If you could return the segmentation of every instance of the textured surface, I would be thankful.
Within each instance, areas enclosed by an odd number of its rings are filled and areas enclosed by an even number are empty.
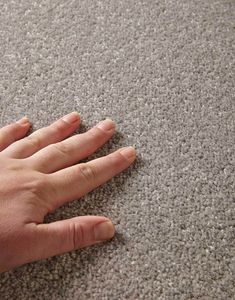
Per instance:
[[[52,1],[0,0],[0,125],[6,124],[27,114],[34,123],[34,129],[47,125],[64,114],[74,110],[79,111],[82,117],[84,130],[107,116],[116,120],[118,131],[113,140],[96,153],[98,157],[125,145],[135,145],[139,156],[135,166],[80,201],[76,201],[58,210],[48,221],[86,214],[100,214],[110,217],[117,226],[117,235],[110,243],[33,263],[0,276],[0,299],[186,299],[227,299],[234,299],[235,260],[234,255],[234,136],[234,26],[235,8],[234,1],[156,0]]]

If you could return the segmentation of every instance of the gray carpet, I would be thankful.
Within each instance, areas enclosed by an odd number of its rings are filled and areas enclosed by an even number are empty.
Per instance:
[[[106,117],[111,117],[117,124],[118,131],[112,140],[92,157],[99,157],[125,145],[134,145],[138,152],[138,159],[133,167],[83,199],[62,207],[55,214],[48,216],[47,221],[88,214],[106,215],[116,223],[117,234],[111,242],[27,265],[0,275],[0,299],[118,299],[201,299],[235,299],[234,280],[235,273],[234,214],[234,167],[235,159],[234,138],[235,134],[234,119],[235,114],[234,87],[234,38],[235,2],[231,0],[180,0],[104,0],[100,1],[82,0],[41,1],[25,0],[0,0],[0,126],[4,125],[25,115],[29,116],[34,125],[34,130],[48,124],[70,111],[76,110],[82,115],[82,132]]]

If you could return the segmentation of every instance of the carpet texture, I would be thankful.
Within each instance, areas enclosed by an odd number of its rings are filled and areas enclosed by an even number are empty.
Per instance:
[[[234,38],[235,2],[231,0],[155,0],[105,0],[101,1],[83,0],[40,1],[26,0],[0,0],[0,126],[4,125],[25,115],[29,116],[34,125],[33,130],[49,124],[70,111],[76,110],[81,114],[84,131],[106,117],[112,118],[117,124],[117,133],[111,141],[90,158],[102,156],[122,146],[133,145],[137,148],[138,158],[134,166],[82,199],[64,206],[48,217],[46,221],[58,220],[80,215],[93,214],[104,215],[112,219],[116,225],[117,233],[114,239],[107,243],[27,265],[0,275],[0,299],[111,299],[148,299],[223,300],[234,299],[235,258],[234,229],[234,167],[235,159],[234,138],[235,134],[234,69]]]

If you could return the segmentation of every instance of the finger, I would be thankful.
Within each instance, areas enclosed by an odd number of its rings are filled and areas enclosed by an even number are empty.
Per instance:
[[[28,159],[28,164],[34,169],[44,173],[51,173],[63,168],[67,167],[90,155],[110,139],[114,132],[115,126],[114,122],[109,119],[101,122],[96,126],[85,133],[73,136],[59,143],[50,145],[36,153]]]
[[[46,258],[95,244],[109,239],[113,237],[116,230],[110,220],[104,217],[94,216],[83,216],[81,217],[76,217],[71,219],[59,221],[48,224],[41,224],[37,225],[35,237],[35,248],[33,260],[36,260]]]
[[[54,143],[62,140],[74,132],[77,128],[79,126],[80,120],[79,116],[77,112],[73,112],[65,116],[59,120],[58,120],[49,126],[40,129],[34,132],[27,137],[21,140],[16,142],[3,151],[4,155],[13,158],[25,158],[30,156],[41,149],[52,143]]]
[[[27,117],[24,117],[17,122],[6,126],[0,129],[0,151],[4,150],[6,148],[11,144],[25,136],[28,131],[30,127],[30,123]]]
[[[135,149],[132,147],[125,147],[109,155],[94,160],[87,163],[79,164],[54,173],[48,175],[49,184],[52,188],[52,205],[55,209],[63,204],[68,201],[74,200],[79,198],[100,185],[104,183],[131,165],[135,159],[136,155]]]

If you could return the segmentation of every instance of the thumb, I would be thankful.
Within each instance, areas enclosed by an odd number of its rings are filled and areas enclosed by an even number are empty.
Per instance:
[[[104,217],[94,216],[83,216],[81,217],[77,217],[66,220],[58,221],[48,224],[41,224],[37,225],[37,230],[35,247],[36,249],[34,254],[36,255],[35,260],[46,258],[81,248],[88,246],[110,239],[114,236],[115,230],[114,226],[109,219]]]

